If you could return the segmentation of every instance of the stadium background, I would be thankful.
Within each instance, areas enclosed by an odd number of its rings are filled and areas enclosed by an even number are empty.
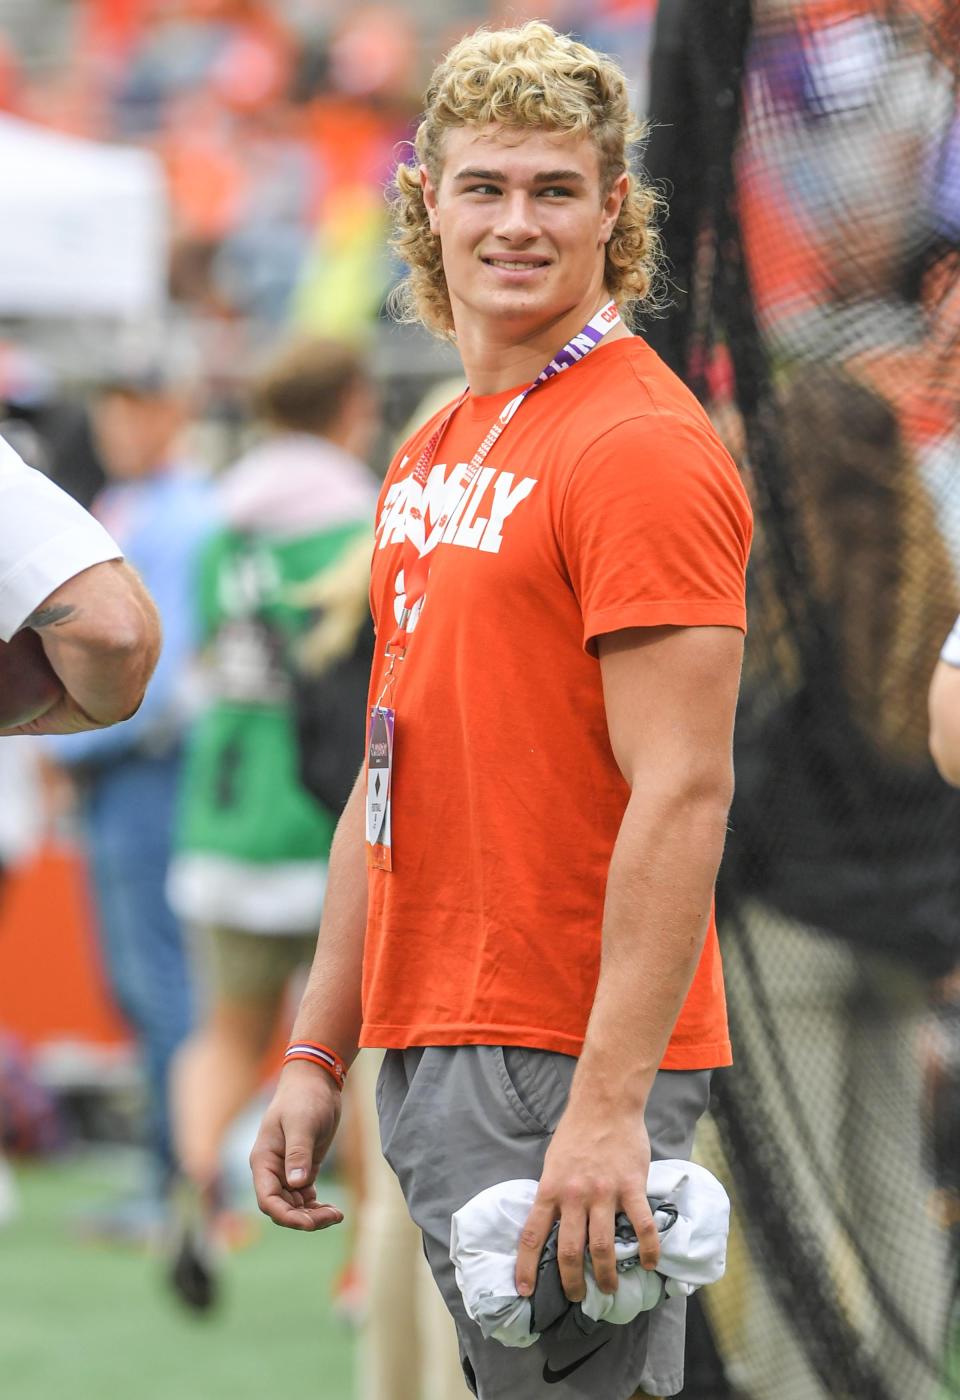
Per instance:
[[[383,391],[384,423],[375,464],[424,394],[457,367],[449,349],[386,318],[383,301],[397,273],[385,247],[384,181],[416,117],[419,91],[437,53],[474,24],[541,16],[619,57],[654,128],[646,163],[671,193],[672,312],[639,328],[699,392],[751,483],[760,526],[751,577],[752,624],[738,741],[738,795],[719,899],[738,1066],[721,1078],[701,1153],[733,1189],[737,1221],[729,1278],[693,1316],[687,1400],[947,1399],[960,1385],[950,1354],[958,1203],[956,963],[960,810],[926,759],[924,695],[940,644],[960,606],[960,277],[960,29],[950,0],[724,0],[627,0],[523,6],[329,5],[319,0],[0,0],[0,397],[11,442],[88,502],[100,483],[83,405],[122,347],[188,344],[204,374],[195,450],[216,471],[244,442],[243,387],[260,354],[295,329],[345,337],[365,349]],[[346,1242],[248,1229],[236,1241],[227,1307],[202,1326],[174,1309],[150,1252],[80,1237],[79,1220],[136,1178],[136,1067],[124,1026],[103,992],[76,834],[66,817],[12,880],[0,916],[0,1018],[6,1098],[24,1106],[16,1166],[21,1210],[0,1232],[0,1378],[11,1396],[251,1397],[293,1386],[329,1398],[351,1395],[357,1336],[330,1305]],[[231,1156],[242,1179],[243,1124]],[[103,163],[104,148],[137,158]]]

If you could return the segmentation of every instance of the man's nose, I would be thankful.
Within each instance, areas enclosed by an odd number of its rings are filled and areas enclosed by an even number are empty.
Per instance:
[[[525,242],[539,235],[540,230],[535,202],[527,192],[518,190],[507,193],[498,208],[498,216],[494,230],[495,235],[512,243]]]

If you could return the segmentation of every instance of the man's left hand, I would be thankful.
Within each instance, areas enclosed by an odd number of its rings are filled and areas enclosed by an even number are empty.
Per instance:
[[[541,1253],[555,1221],[559,1219],[558,1262],[564,1293],[574,1303],[585,1299],[584,1252],[588,1247],[596,1283],[604,1293],[615,1293],[618,1281],[614,1246],[616,1213],[623,1211],[632,1222],[639,1244],[640,1264],[647,1269],[655,1268],[659,1258],[659,1239],[646,1196],[650,1156],[649,1138],[641,1114],[627,1116],[575,1114],[568,1108],[557,1128],[547,1154],[535,1202],[521,1232],[516,1271],[516,1285],[522,1297],[533,1294]]]

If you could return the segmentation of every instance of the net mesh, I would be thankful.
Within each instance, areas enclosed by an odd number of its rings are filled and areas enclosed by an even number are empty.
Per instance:
[[[940,648],[960,606],[960,6],[923,0],[886,5],[855,0],[738,0],[712,6],[661,0],[651,74],[649,171],[672,184],[666,239],[677,294],[671,316],[641,329],[703,399],[750,482],[758,526],[749,584],[751,620],[736,743],[737,790],[718,898],[736,1068],[717,1076],[713,1129],[702,1150],[733,1188],[737,1226],[728,1276],[704,1305],[722,1365],[690,1372],[684,1394],[764,1400],[943,1400],[956,1395],[955,1242],[959,1181],[957,1016],[948,1003],[936,1009],[960,953],[960,798],[938,778],[927,753],[926,691]]]

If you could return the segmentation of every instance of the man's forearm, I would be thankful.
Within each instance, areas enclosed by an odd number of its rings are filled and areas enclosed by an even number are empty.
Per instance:
[[[314,1040],[336,1051],[348,1066],[356,1056],[361,1023],[361,975],[367,912],[367,874],[364,832],[364,771],[362,769],[339,822],[331,850],[328,881],[316,953],[293,1029],[293,1039]]]
[[[571,1107],[586,1104],[622,1109],[631,1105],[641,1112],[697,966],[709,921],[714,885],[723,847],[730,796],[729,786],[722,775],[714,785],[699,785],[696,790],[659,792],[649,786],[634,792],[626,810],[609,869],[605,907],[600,978],[571,1094]]]
[[[160,629],[156,609],[136,573],[121,561],[109,561],[82,572],[59,587],[25,623],[40,633],[47,656],[66,690],[66,699],[56,708],[64,714],[44,716],[45,721],[62,723],[59,732],[112,724],[129,717],[138,708],[160,651]]]

